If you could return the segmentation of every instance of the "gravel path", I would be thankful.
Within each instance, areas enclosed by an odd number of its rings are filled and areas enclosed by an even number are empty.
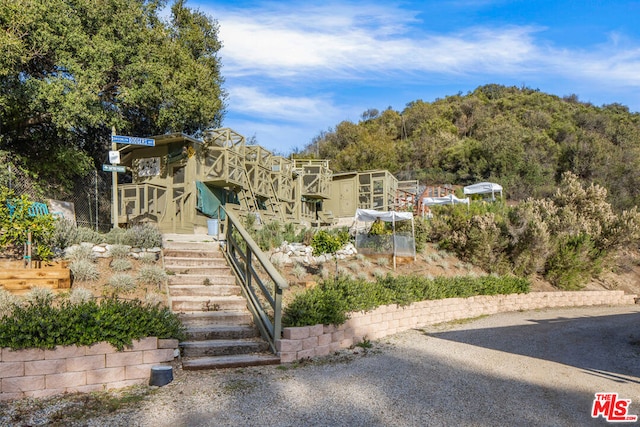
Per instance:
[[[500,314],[463,323],[453,323],[409,331],[375,342],[370,349],[355,348],[316,362],[221,371],[175,372],[175,382],[156,390],[135,407],[87,421],[80,425],[149,426],[240,426],[244,425],[295,426],[572,426],[608,425],[602,418],[595,420],[589,416],[595,392],[617,392],[621,398],[631,399],[630,414],[640,414],[640,306],[558,309]]]

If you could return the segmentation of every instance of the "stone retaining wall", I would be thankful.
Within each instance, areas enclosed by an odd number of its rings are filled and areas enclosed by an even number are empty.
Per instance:
[[[357,312],[352,314],[345,324],[339,326],[323,325],[284,328],[282,340],[276,341],[276,347],[283,363],[318,356],[325,356],[343,348],[348,348],[365,339],[377,339],[413,328],[461,319],[512,311],[557,307],[608,305],[625,305],[634,304],[636,295],[625,295],[623,291],[576,291],[574,292],[534,292],[526,294],[497,295],[493,296],[476,296],[468,298],[455,298],[417,302],[404,307],[393,305],[381,306],[370,312]]]
[[[105,342],[87,346],[59,346],[52,350],[34,349],[19,350],[15,351],[9,348],[0,348],[0,400],[16,399],[26,397],[42,397],[70,392],[92,392],[127,387],[133,385],[148,383],[152,366],[173,361],[179,341],[172,339],[160,339],[150,337],[132,342],[132,347],[119,351],[110,344]]]

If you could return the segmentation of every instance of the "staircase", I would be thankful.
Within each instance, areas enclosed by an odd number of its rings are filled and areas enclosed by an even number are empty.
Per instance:
[[[188,370],[225,368],[279,363],[279,358],[268,351],[268,343],[261,338],[257,328],[253,325],[252,318],[241,290],[217,243],[212,241],[211,236],[178,235],[165,235],[164,252],[165,269],[169,274],[169,300],[172,311],[177,313],[187,329],[187,340],[180,343],[183,369]],[[188,239],[200,241],[184,241]]]

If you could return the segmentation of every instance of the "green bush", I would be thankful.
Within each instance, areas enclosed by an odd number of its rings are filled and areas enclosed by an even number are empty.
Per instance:
[[[139,301],[125,301],[107,297],[99,304],[94,300],[73,304],[66,300],[55,306],[42,300],[38,300],[14,307],[11,315],[0,318],[0,347],[9,347],[13,349],[39,348],[50,349],[60,345],[90,345],[105,341],[110,343],[120,350],[131,345],[133,340],[151,336],[182,339],[185,331],[179,319],[169,309],[154,305],[145,304]]]
[[[347,243],[348,243],[350,238],[348,232],[344,230],[331,230],[331,232],[324,230],[319,230],[314,235],[311,241],[311,247],[312,245],[314,255],[329,254],[334,254],[339,250]]]
[[[591,277],[601,272],[604,255],[601,251],[594,247],[594,243],[588,235],[582,234],[578,236],[571,236],[558,243],[556,251],[548,258],[545,273],[545,278],[556,287],[566,290],[576,290],[582,288],[584,283],[588,281]]]
[[[530,285],[528,280],[511,276],[453,277],[426,278],[421,276],[407,276],[395,277],[388,275],[379,277],[375,283],[362,280],[353,280],[346,277],[339,277],[335,280],[322,282],[317,286],[299,294],[284,308],[283,325],[288,326],[303,326],[319,324],[341,324],[346,321],[349,312],[371,310],[381,305],[396,304],[404,306],[417,301],[459,297],[468,297],[476,295],[489,295],[519,293],[529,292]]]

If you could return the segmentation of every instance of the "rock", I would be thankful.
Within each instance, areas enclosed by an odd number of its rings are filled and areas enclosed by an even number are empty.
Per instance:
[[[159,247],[154,247],[146,249],[146,252],[156,253],[160,253],[161,252],[161,248]]]
[[[103,253],[107,252],[107,248],[99,245],[95,246],[93,246],[92,251],[96,253]]]

